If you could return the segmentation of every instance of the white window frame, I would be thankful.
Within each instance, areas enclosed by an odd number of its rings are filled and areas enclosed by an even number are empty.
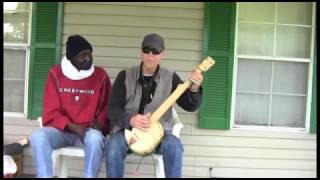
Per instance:
[[[296,58],[278,57],[264,56],[242,55],[238,55],[238,44],[237,42],[238,38],[239,10],[239,6],[241,2],[237,2],[236,7],[235,35],[234,62],[234,66],[232,86],[231,110],[230,118],[231,120],[230,125],[230,129],[250,130],[269,131],[274,131],[295,132],[308,133],[310,129],[311,104],[312,94],[312,84],[314,57],[314,45],[316,13],[316,3],[312,1],[312,25],[308,26],[296,25],[302,27],[311,27],[311,41],[310,54],[310,58]],[[305,128],[281,127],[264,126],[244,125],[239,125],[235,124],[235,118],[234,120],[235,113],[236,91],[237,93],[236,87],[237,73],[238,63],[238,59],[242,58],[256,59],[271,60],[277,60],[277,62],[285,61],[296,62],[302,62],[309,63],[308,83],[307,87],[306,98],[306,105],[305,124]],[[279,2],[275,2],[276,9]],[[277,16],[275,10],[275,19]],[[273,50],[275,52],[276,45]],[[285,25],[285,24],[278,23],[278,24]],[[271,103],[269,106],[271,107]],[[276,41],[273,42],[276,43]]]
[[[28,24],[29,22],[28,29],[28,42],[26,43],[11,43],[5,42],[3,43],[3,47],[4,49],[15,50],[24,50],[26,54],[25,58],[25,62],[24,85],[24,101],[23,112],[5,112],[4,110],[4,116],[7,117],[22,117],[26,118],[27,117],[28,105],[28,91],[29,83],[28,78],[29,80],[29,76],[30,48],[32,24],[32,2],[27,2],[30,3],[29,12],[29,17]]]

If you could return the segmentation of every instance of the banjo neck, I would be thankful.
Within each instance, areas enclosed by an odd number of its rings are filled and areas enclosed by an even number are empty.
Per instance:
[[[176,101],[192,83],[192,81],[191,80],[187,80],[182,84],[177,86],[177,87],[173,93],[159,106],[155,112],[153,112],[150,118],[151,122],[154,123],[158,122],[161,118],[167,111]]]
[[[152,123],[157,123],[161,118],[167,111],[186,90],[187,89],[192,85],[193,81],[190,79],[189,79],[184,82],[184,83],[177,86],[177,87],[171,95],[157,108],[157,110],[152,113],[150,119]],[[198,66],[196,71],[203,72],[207,71],[210,67],[214,65],[215,61],[210,57],[208,56],[207,58],[203,60],[201,64]]]

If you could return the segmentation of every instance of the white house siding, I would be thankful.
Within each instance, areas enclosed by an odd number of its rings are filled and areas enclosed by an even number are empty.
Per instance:
[[[93,45],[94,63],[107,71],[113,82],[118,72],[124,68],[139,64],[139,50],[143,36],[149,33],[155,32],[160,34],[164,37],[166,45],[166,56],[161,65],[177,72],[185,80],[190,70],[200,62],[202,57],[203,12],[204,3],[118,3],[100,2],[98,3],[65,3],[63,42],[63,54],[65,54],[65,42],[70,34],[80,34],[86,37]],[[256,131],[250,130],[207,130],[198,128],[198,112],[194,113],[186,112],[177,107],[180,118],[184,124],[181,137],[184,148],[183,177],[210,177],[209,167],[213,167],[212,176],[217,177],[316,177],[316,136],[303,132]],[[5,142],[10,142],[22,136],[27,136],[37,127],[37,123],[23,118],[5,118],[4,125]],[[83,159],[73,158],[69,160],[69,176],[81,177],[83,173]],[[151,158],[145,158],[139,168],[140,175],[138,177],[154,177],[154,170]],[[128,156],[125,166],[125,177],[136,177],[133,174],[141,157],[135,156]],[[24,159],[24,174],[35,174],[30,148],[26,148]],[[105,167],[103,161],[99,177],[105,177]]]

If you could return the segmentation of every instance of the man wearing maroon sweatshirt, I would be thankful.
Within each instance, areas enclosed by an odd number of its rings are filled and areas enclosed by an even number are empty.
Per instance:
[[[49,70],[48,78],[46,84],[43,104],[44,104],[42,119],[44,128],[40,128],[33,132],[31,138],[31,144],[37,177],[53,177],[53,171],[51,155],[53,150],[59,148],[66,146],[76,146],[83,147],[85,152],[84,177],[97,177],[99,172],[104,150],[104,139],[110,128],[110,124],[107,115],[107,104],[111,90],[111,84],[108,74],[101,68],[93,65],[92,50],[91,44],[85,39],[78,35],[68,36],[66,47],[66,56],[62,59],[61,64],[55,65]]]

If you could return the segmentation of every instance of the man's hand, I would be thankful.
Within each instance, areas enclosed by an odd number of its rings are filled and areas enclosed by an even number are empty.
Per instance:
[[[82,142],[84,142],[85,130],[85,128],[83,127],[70,122],[68,122],[67,129],[71,132],[79,136]]]
[[[190,78],[193,83],[190,88],[191,91],[194,92],[198,92],[198,90],[203,80],[203,76],[200,70],[196,69],[195,69],[191,72],[190,77]]]
[[[138,128],[142,130],[147,131],[147,129],[151,127],[150,116],[152,114],[148,113],[143,115],[139,114],[138,114],[134,116],[130,119],[130,125],[135,128]]]
[[[96,129],[102,132],[103,132],[101,127],[98,122],[98,119],[94,119],[93,118],[91,127],[94,129]]]

